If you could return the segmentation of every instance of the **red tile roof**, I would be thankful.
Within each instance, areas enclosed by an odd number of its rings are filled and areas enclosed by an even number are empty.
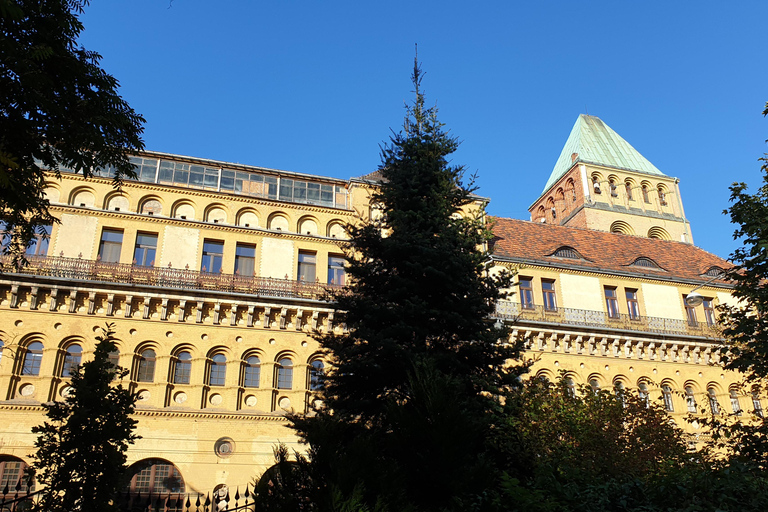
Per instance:
[[[703,274],[713,267],[727,269],[732,265],[721,258],[690,244],[570,227],[503,218],[492,218],[494,238],[493,243],[493,256],[498,259],[524,260],[544,263],[549,266],[564,267],[580,267],[611,272],[625,272],[663,278],[681,278],[701,281],[711,278]],[[584,259],[569,259],[550,256],[560,247],[571,247],[581,255]],[[632,265],[640,257],[648,258],[657,263],[663,270]]]

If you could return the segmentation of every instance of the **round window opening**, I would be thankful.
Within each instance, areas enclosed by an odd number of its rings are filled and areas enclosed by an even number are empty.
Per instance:
[[[214,450],[217,456],[221,458],[226,458],[230,456],[234,453],[235,448],[234,441],[230,438],[226,437],[222,437],[216,441],[214,446]]]

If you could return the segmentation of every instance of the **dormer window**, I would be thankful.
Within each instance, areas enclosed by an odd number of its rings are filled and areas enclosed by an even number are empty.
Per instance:
[[[645,257],[639,257],[630,265],[640,267],[661,270],[663,270],[657,263],[649,258]]]
[[[551,256],[553,257],[573,259],[584,259],[574,248],[568,246],[564,246],[557,249]]]
[[[713,277],[720,277],[726,272],[720,267],[716,266],[712,266],[703,274],[704,276]]]

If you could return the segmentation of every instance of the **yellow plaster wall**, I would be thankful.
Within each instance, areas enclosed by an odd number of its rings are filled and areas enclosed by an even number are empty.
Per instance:
[[[57,234],[54,246],[53,255],[57,256],[63,251],[65,257],[76,257],[81,253],[85,259],[94,259],[98,249],[97,239],[98,219],[93,216],[66,214],[62,214],[60,218],[61,223],[58,227]]]
[[[654,317],[677,319],[685,319],[681,304],[681,295],[677,287],[666,285],[646,283],[642,283],[642,295],[644,302],[646,315]]]
[[[294,244],[291,240],[270,238],[263,238],[261,245],[261,261],[260,276],[283,279],[286,275],[290,278],[296,275],[294,268]]]
[[[200,230],[193,227],[184,227],[167,225],[164,229],[162,247],[158,261],[161,267],[166,262],[171,262],[174,268],[183,268],[188,264],[190,269],[195,269],[199,268],[199,260]]]
[[[599,278],[594,277],[562,273],[560,275],[560,290],[562,290],[562,306],[567,308],[580,309],[599,311],[604,308],[602,294],[602,289]]]

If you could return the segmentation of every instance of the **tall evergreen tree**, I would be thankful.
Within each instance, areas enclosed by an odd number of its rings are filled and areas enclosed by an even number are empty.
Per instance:
[[[465,507],[468,499],[487,485],[491,467],[484,440],[490,428],[489,411],[495,406],[494,395],[514,377],[508,362],[518,356],[518,347],[507,342],[508,330],[490,320],[496,301],[504,296],[502,289],[510,285],[509,274],[489,275],[487,244],[491,236],[473,181],[464,182],[465,168],[449,164],[449,157],[457,149],[458,141],[443,130],[435,107],[427,108],[421,87],[422,73],[416,61],[412,77],[416,101],[408,107],[404,127],[383,148],[378,180],[370,201],[381,214],[360,225],[348,225],[347,268],[350,286],[333,296],[338,317],[347,325],[345,334],[324,333],[317,338],[335,366],[326,377],[321,396],[324,406],[313,418],[293,418],[297,430],[310,445],[317,476],[347,495],[364,487],[368,506],[402,510],[422,510]]]
[[[134,411],[135,397],[120,384],[114,384],[114,378],[123,376],[128,372],[114,366],[109,359],[109,353],[116,350],[113,326],[108,325],[102,336],[98,337],[94,358],[76,369],[70,383],[71,391],[63,401],[43,405],[49,420],[31,430],[39,435],[35,443],[36,449],[33,467],[37,478],[45,487],[35,510],[50,512],[97,512],[119,510],[117,499],[124,483],[127,446],[138,438],[134,431],[137,421],[129,416]]]

